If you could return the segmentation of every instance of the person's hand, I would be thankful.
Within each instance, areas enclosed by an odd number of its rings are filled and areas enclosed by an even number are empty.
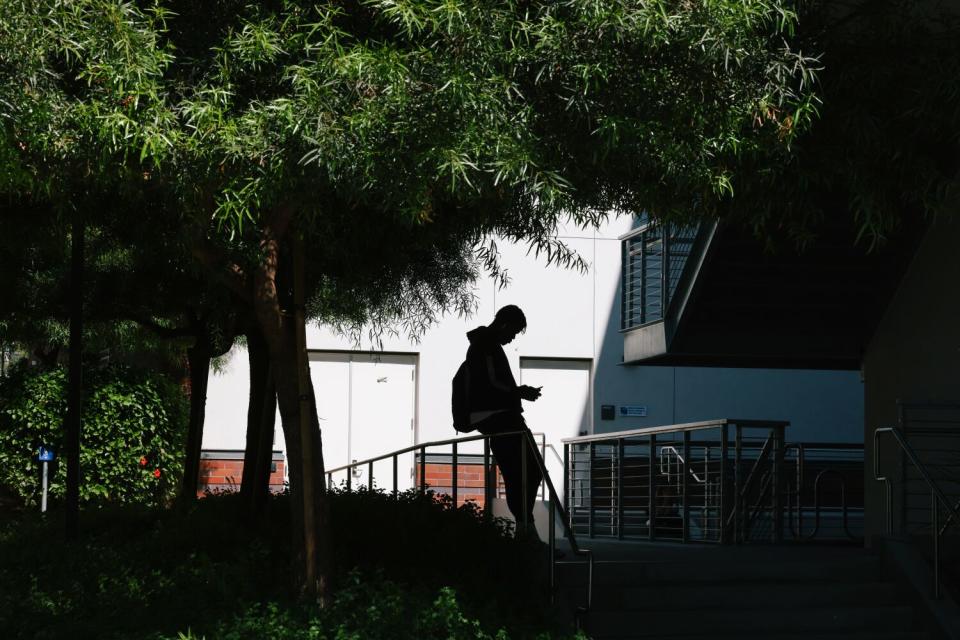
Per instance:
[[[533,401],[537,400],[541,395],[541,391],[542,387],[532,387],[527,385],[523,385],[518,388],[520,396],[523,400]]]

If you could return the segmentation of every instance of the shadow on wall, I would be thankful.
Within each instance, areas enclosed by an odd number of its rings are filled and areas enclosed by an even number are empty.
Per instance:
[[[622,296],[621,283],[622,265],[610,297],[609,310],[595,364],[593,425],[596,433],[725,418],[785,420],[791,423],[787,433],[787,440],[814,442],[863,442],[864,394],[859,372],[853,371],[740,368],[623,365],[623,334],[620,329]],[[614,419],[602,419],[601,412],[602,405],[613,405]],[[619,416],[622,406],[632,407],[632,412],[646,415]],[[642,222],[635,219],[632,228],[637,229]]]

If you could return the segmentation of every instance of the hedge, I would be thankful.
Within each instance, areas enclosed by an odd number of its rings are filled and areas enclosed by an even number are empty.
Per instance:
[[[81,471],[80,498],[82,503],[163,503],[174,496],[182,472],[183,445],[188,415],[187,400],[178,386],[156,373],[124,366],[108,366],[85,370],[80,462]],[[66,464],[60,454],[64,451],[67,386],[67,374],[63,367],[44,371],[19,366],[0,382],[0,486],[27,505],[39,504],[41,489],[41,470],[37,457],[39,446],[52,446],[58,457],[50,473],[49,499],[55,502],[65,495]]]

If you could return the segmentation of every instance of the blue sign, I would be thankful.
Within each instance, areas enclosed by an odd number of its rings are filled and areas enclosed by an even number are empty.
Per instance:
[[[44,461],[46,462],[53,461],[55,457],[54,451],[45,447],[40,447],[38,457],[39,461]]]
[[[619,407],[619,415],[622,417],[647,417],[647,406],[629,405],[623,405]]]

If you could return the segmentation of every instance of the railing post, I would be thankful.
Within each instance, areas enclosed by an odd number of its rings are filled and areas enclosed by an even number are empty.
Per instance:
[[[347,490],[348,492],[352,491],[352,477],[354,468],[352,464],[347,468]]]
[[[772,475],[773,473],[772,485],[773,499],[774,539],[776,543],[782,543],[783,539],[783,514],[781,494],[780,490],[781,480],[781,466],[783,455],[783,435],[784,431],[782,426],[775,426],[774,431],[773,464]]]
[[[588,537],[594,538],[594,507],[593,472],[595,461],[595,444],[592,440],[589,444],[589,470],[588,493],[589,502],[588,507]]]
[[[743,507],[742,485],[744,480],[743,476],[742,461],[742,425],[738,424],[735,427],[735,465],[734,469],[735,477],[734,516],[733,520],[735,524],[734,539],[737,544],[744,542],[745,534],[745,511]]]
[[[704,447],[704,473],[703,490],[704,494],[703,507],[701,514],[701,529],[704,541],[706,541],[709,528],[711,508],[711,496],[710,469],[709,464],[711,460],[711,447],[709,441]]]
[[[655,539],[656,519],[656,487],[657,481],[655,465],[656,465],[656,435],[652,434],[649,437],[649,454],[648,477],[648,538],[651,540]]]
[[[332,473],[327,473],[327,486],[328,490],[333,488],[333,484]]]
[[[618,455],[617,478],[617,533],[618,539],[623,539],[624,535],[624,501],[623,497],[624,477],[623,469],[625,445],[624,441],[621,437],[618,441],[617,451]]]
[[[555,556],[556,540],[555,529],[556,507],[555,500],[556,496],[549,496],[548,525],[549,565],[550,594],[551,600],[551,604],[555,604],[556,590],[556,560]]]
[[[518,438],[520,446],[522,491],[521,491],[523,515],[522,517],[523,535],[526,536],[530,525],[529,518],[527,511],[527,506],[529,498],[528,476],[527,443],[525,433],[521,433]]]
[[[729,430],[728,425],[724,424],[721,429],[721,461],[719,487],[719,512],[720,542],[725,543],[729,542],[729,530],[727,526],[727,522],[729,505],[729,497],[727,488],[728,482],[728,444]]]
[[[489,436],[484,439],[484,460],[483,464],[484,500],[484,515],[487,520],[492,519],[493,499],[493,494],[491,484],[491,466],[490,443]]]
[[[933,541],[933,569],[934,591],[934,598],[939,600],[942,596],[940,552],[940,522],[939,511],[940,513],[938,498],[935,491],[931,488],[931,505],[932,509],[931,518]]]
[[[690,431],[683,431],[683,461],[677,461],[681,476],[681,487],[682,539],[682,543],[689,543],[689,521],[690,517],[689,500],[689,482],[690,452]]]
[[[422,446],[420,449],[420,491],[422,495],[426,493],[427,482],[426,481],[426,448]]]
[[[796,477],[797,487],[796,497],[797,503],[797,538],[802,540],[803,534],[803,508],[802,493],[804,481],[805,451],[805,445],[801,442],[797,448],[797,479]]]
[[[373,470],[374,466],[373,461],[368,462],[368,479],[367,488],[372,491],[374,487],[374,474]]]
[[[541,434],[540,458],[543,462],[543,468],[546,472],[546,447],[547,449],[545,434]],[[540,495],[545,502],[548,498],[546,480],[546,475],[543,473],[540,485]]]
[[[564,450],[563,460],[564,464],[563,481],[563,506],[566,513],[571,514],[570,504],[571,504],[570,496],[571,478],[573,471],[570,459],[570,446],[567,442],[563,444]]]
[[[452,467],[451,471],[452,481],[452,490],[451,488],[453,508],[456,509],[458,506],[458,442],[452,442]]]
[[[397,500],[399,494],[398,487],[398,458],[395,453],[392,457],[392,469],[393,491],[393,497]]]

